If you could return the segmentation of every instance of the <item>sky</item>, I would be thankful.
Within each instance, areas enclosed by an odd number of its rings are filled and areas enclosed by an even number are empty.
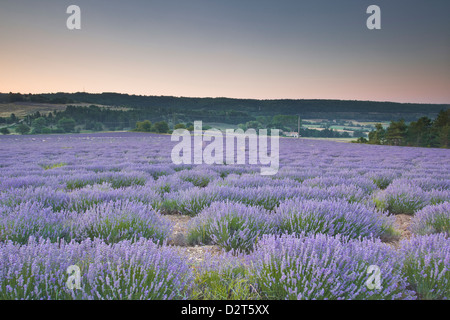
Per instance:
[[[421,103],[450,103],[450,0],[444,0],[276,0],[132,0],[128,1],[104,0],[0,0],[0,92],[42,93],[61,92],[115,92],[142,95],[271,99],[330,99],[387,101]],[[65,24],[69,16],[66,12],[68,5],[78,5],[81,10],[81,30],[69,30]],[[369,16],[366,12],[369,5],[378,5],[381,10],[381,30],[369,30],[365,24]]]

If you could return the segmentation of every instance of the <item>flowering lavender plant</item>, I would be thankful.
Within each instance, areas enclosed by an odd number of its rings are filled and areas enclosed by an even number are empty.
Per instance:
[[[450,298],[450,241],[445,234],[432,234],[434,235],[416,236],[408,240],[402,240],[400,247],[400,255],[403,255],[404,262],[403,265],[403,272],[407,278],[413,290],[417,292],[418,297],[422,299],[431,299],[446,300]]]
[[[152,207],[138,202],[123,201],[119,200],[97,205],[80,215],[75,223],[76,233],[76,240],[82,240],[88,238],[99,238],[104,240],[109,243],[114,243],[123,240],[129,240],[142,238],[151,239],[161,242],[167,238],[171,231],[171,223],[158,213],[154,211]]]
[[[429,198],[425,192],[421,188],[410,183],[393,182],[391,185],[381,192],[378,193],[375,197],[375,201],[380,209],[385,209],[394,214],[412,214],[421,209],[427,204],[429,203]]]
[[[369,239],[360,239],[350,240],[339,235],[334,237],[321,234],[316,235],[295,237],[291,235],[273,236],[265,236],[259,241],[255,251],[249,256],[249,260],[252,265],[250,273],[256,283],[258,292],[264,297],[270,299],[288,299],[301,300],[324,299],[414,299],[414,293],[407,289],[408,284],[401,273],[401,260],[393,249],[377,240]],[[367,270],[370,265],[376,265],[381,271],[381,284],[380,288],[369,289],[366,282],[370,279]]]
[[[55,242],[61,239],[69,240],[73,238],[74,232],[72,222],[76,215],[70,212],[55,212],[49,207],[45,207],[41,204],[36,202],[24,202],[13,207],[0,206],[0,241],[10,240],[16,243],[24,244],[28,242],[29,237],[43,237]]]
[[[258,238],[265,234],[274,232],[274,225],[273,216],[263,208],[257,207],[248,207],[242,203],[227,202],[214,202],[191,221],[188,227],[188,242],[192,244],[200,243],[207,244],[213,243],[219,245],[227,250],[234,250],[248,251],[252,249]]]
[[[371,236],[376,237],[393,235],[395,232],[393,226],[394,218],[388,216],[384,213],[377,210],[358,203],[350,203],[342,199],[328,200],[312,200],[292,199],[281,203],[275,212],[276,222],[278,233],[299,234],[304,233],[309,234],[322,233],[332,235],[338,235],[338,234],[352,238],[365,237]]]
[[[182,257],[177,254],[175,250],[167,247],[159,247],[151,241],[142,239],[134,243],[124,241],[114,244],[107,244],[99,239],[92,241],[88,239],[80,243],[70,242],[53,243],[47,240],[30,238],[29,243],[21,246],[10,242],[0,243],[0,300],[30,299],[61,300],[83,299],[92,300],[105,300],[128,299],[133,300],[156,299],[184,299],[189,297],[193,279],[191,270]],[[70,289],[67,285],[69,278],[67,271],[68,267],[73,265],[80,269],[80,288]]]
[[[450,234],[450,202],[446,202],[441,204],[435,205],[430,205],[425,207],[421,210],[416,213],[412,220],[410,228],[412,232],[421,235],[436,233],[443,233]]]

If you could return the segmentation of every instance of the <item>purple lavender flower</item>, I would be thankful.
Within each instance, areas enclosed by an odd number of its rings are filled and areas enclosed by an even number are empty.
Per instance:
[[[425,207],[421,210],[417,212],[413,218],[411,223],[410,230],[414,233],[421,235],[431,234],[436,233],[443,233],[450,234],[450,202],[446,202],[436,205],[430,205]]]
[[[264,236],[248,259],[252,266],[250,272],[256,283],[258,292],[264,297],[270,299],[318,300],[329,299],[414,299],[414,293],[407,289],[408,284],[401,273],[401,260],[393,249],[377,240],[367,239],[358,239],[352,240],[339,236],[333,237],[321,234],[296,237],[291,235],[275,236]],[[367,285],[369,278],[368,269],[372,265],[376,265],[381,271],[381,284],[380,288],[369,289]]]
[[[243,204],[230,202],[214,202],[191,221],[188,227],[188,242],[193,244],[198,243],[209,244],[211,243],[219,245],[227,250],[234,250],[248,251],[252,249],[257,240],[264,234],[273,233],[275,225],[274,224],[273,215],[268,212],[263,208],[257,207],[249,207]]]
[[[130,300],[163,299],[185,299],[189,297],[193,281],[191,269],[183,257],[178,254],[175,249],[167,247],[159,247],[151,241],[143,239],[136,242],[124,241],[114,244],[107,244],[99,239],[93,241],[88,239],[80,243],[70,242],[53,243],[47,240],[30,238],[29,243],[21,246],[12,242],[0,243],[0,300],[28,299],[63,300],[81,299],[92,300],[101,299],[109,300],[126,299]],[[70,276],[67,272],[67,268],[73,265],[80,269],[80,289],[70,289],[67,285]]]
[[[102,203],[93,207],[85,212],[79,215],[74,223],[75,234],[78,241],[88,238],[99,238],[104,240],[109,243],[114,243],[123,240],[136,240],[142,238],[151,239],[162,242],[169,236],[172,227],[170,222],[158,213],[154,211],[152,207],[138,202],[123,201],[119,200],[106,203]]]
[[[398,255],[404,259],[403,268],[402,270],[413,290],[417,292],[418,297],[422,299],[429,299],[446,300],[450,298],[450,239],[444,234],[432,234],[434,235],[416,236],[408,240],[403,240],[400,244],[400,251]]]
[[[309,234],[322,233],[332,235],[339,235],[347,236],[351,238],[366,237],[370,236],[377,237],[393,233],[393,229],[394,217],[389,217],[384,213],[358,203],[350,203],[347,201],[339,199],[335,200],[310,200],[292,199],[281,203],[275,210],[276,223],[279,233],[299,234],[304,233]]]

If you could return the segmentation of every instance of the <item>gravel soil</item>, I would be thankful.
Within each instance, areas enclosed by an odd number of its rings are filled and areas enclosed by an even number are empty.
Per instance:
[[[218,245],[198,245],[192,246],[187,243],[187,225],[192,218],[192,217],[182,215],[178,214],[172,214],[168,215],[164,215],[164,217],[171,221],[174,227],[173,226],[172,234],[167,244],[177,248],[181,254],[185,255],[189,259],[196,262],[200,262],[204,260],[206,254],[217,254],[223,251],[221,249]]]
[[[187,226],[192,217],[176,214],[168,214],[163,216],[173,223],[173,227],[172,234],[167,244],[175,247],[184,255],[189,259],[191,259],[196,262],[200,262],[203,261],[207,253],[216,254],[222,252],[221,248],[216,245],[198,245],[192,246],[187,243]],[[412,215],[398,214],[396,217],[395,227],[400,233],[400,237],[396,237],[392,239],[386,239],[385,242],[395,248],[399,248],[399,242],[404,239],[409,239],[412,235],[411,231],[408,229],[411,224]]]

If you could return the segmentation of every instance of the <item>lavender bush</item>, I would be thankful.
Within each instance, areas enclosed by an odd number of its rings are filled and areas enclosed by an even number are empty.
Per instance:
[[[413,233],[421,235],[424,235],[436,233],[443,233],[450,234],[450,202],[446,202],[441,204],[435,205],[430,205],[425,207],[421,210],[416,213],[412,220],[410,228]]]
[[[243,204],[230,202],[213,202],[210,207],[203,210],[199,215],[192,219],[188,227],[188,243],[195,244],[201,243],[206,244],[216,244],[228,250],[233,250],[248,251],[252,249],[258,238],[265,234],[274,232],[274,220],[271,214],[264,209],[259,207],[248,207]]]
[[[0,242],[9,240],[20,244],[24,244],[28,242],[29,237],[42,237],[48,239],[53,242],[63,239],[69,241],[74,237],[73,222],[75,215],[69,212],[54,212],[51,207],[47,207],[35,202],[24,202],[14,207],[0,207]]]
[[[413,290],[417,292],[418,297],[422,299],[430,299],[447,300],[450,296],[450,241],[445,234],[432,234],[434,235],[416,236],[409,240],[402,240],[400,248],[400,254],[404,257],[403,271],[409,282]]]
[[[375,202],[379,208],[388,210],[392,213],[397,214],[403,213],[412,215],[426,206],[432,204],[438,204],[446,201],[450,201],[450,190],[440,189],[436,189],[424,190],[419,186],[410,181],[400,180],[395,180],[389,187],[375,195]]]
[[[346,300],[351,299],[414,299],[414,293],[407,289],[408,284],[401,273],[401,260],[393,249],[377,240],[367,239],[349,240],[340,236],[333,237],[321,234],[316,235],[296,237],[290,235],[276,236],[264,236],[253,253],[249,258],[252,264],[251,275],[256,283],[258,292],[266,299],[292,299],[297,300],[330,299]],[[365,285],[369,277],[367,270],[370,265],[377,265],[381,271],[381,289],[370,289]]]
[[[171,223],[157,212],[155,212],[151,206],[125,200],[127,201],[113,201],[95,206],[79,216],[76,222],[76,240],[82,240],[88,238],[92,239],[97,238],[102,239],[108,243],[115,243],[124,240],[134,240],[142,238],[150,239],[161,242],[167,238],[171,231]]]
[[[88,239],[80,243],[70,242],[51,243],[47,240],[30,238],[29,243],[21,246],[10,242],[0,243],[0,300],[13,300],[17,299],[34,300],[77,300],[81,299],[94,300],[106,300],[127,299],[131,300],[164,299],[186,299],[189,295],[193,279],[191,270],[182,257],[177,254],[174,249],[166,247],[159,247],[152,242],[143,239],[137,242],[124,241],[111,245],[105,243],[98,239],[93,241]],[[81,289],[69,289],[67,283],[69,276],[66,269],[73,264],[80,268]]]
[[[394,221],[394,217],[389,217],[384,213],[377,210],[358,203],[350,203],[342,199],[330,200],[312,200],[292,199],[284,202],[275,210],[276,222],[278,233],[299,234],[311,234],[322,233],[330,235],[341,235],[353,238],[373,236],[371,237],[391,236],[395,234],[393,226]]]
[[[385,209],[394,214],[412,214],[421,209],[429,203],[429,198],[425,192],[420,187],[407,183],[398,183],[394,182],[381,192],[376,195],[375,201],[380,209]]]

